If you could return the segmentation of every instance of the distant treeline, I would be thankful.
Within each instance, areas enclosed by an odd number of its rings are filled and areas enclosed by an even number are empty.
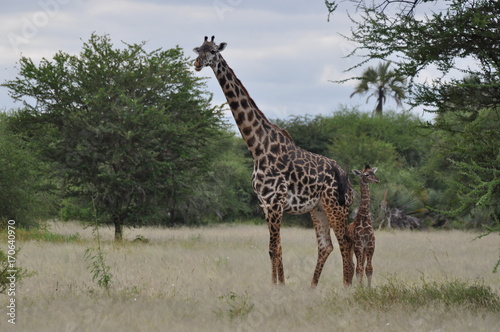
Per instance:
[[[467,149],[467,145],[474,145],[459,134],[437,130],[412,114],[387,112],[382,116],[372,116],[359,110],[342,108],[329,116],[300,116],[273,121],[290,133],[296,144],[310,151],[335,159],[345,170],[360,169],[367,163],[379,168],[380,183],[371,187],[373,221],[377,227],[384,218],[383,204],[390,209],[397,209],[422,220],[426,226],[467,228],[493,224],[499,213],[497,207],[461,206],[466,203],[461,195],[463,188],[473,184],[473,179],[460,166],[472,157],[475,149]],[[125,225],[198,225],[212,223],[257,220],[261,218],[259,206],[251,187],[252,159],[239,135],[221,127],[216,138],[207,137],[206,151],[210,151],[209,161],[202,170],[198,169],[197,160],[183,161],[183,169],[169,189],[173,196],[165,195],[165,201],[157,203],[155,213],[148,218],[130,219]],[[21,225],[29,226],[46,218],[91,220],[95,215],[92,197],[76,193],[66,187],[64,169],[40,155],[40,150],[33,151],[38,135],[16,131],[22,113],[15,112],[3,116],[0,122],[0,175],[1,215],[5,218],[17,218]],[[285,216],[285,224],[310,226],[309,216]],[[489,126],[499,119],[490,112],[484,112],[476,122],[478,127]],[[360,189],[353,175],[351,182],[356,192]],[[44,135],[43,144],[54,145]],[[176,148],[182,150],[184,144],[179,140]],[[491,140],[491,150],[500,142]],[[470,168],[478,166],[478,161],[470,164]],[[493,191],[491,199],[496,199]]]

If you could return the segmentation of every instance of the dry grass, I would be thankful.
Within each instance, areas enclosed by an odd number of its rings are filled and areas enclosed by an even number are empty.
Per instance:
[[[316,291],[308,288],[317,257],[314,230],[287,228],[282,229],[286,287],[271,286],[270,264],[267,252],[268,234],[266,226],[228,226],[170,229],[148,228],[126,230],[125,236],[130,241],[120,245],[112,244],[112,229],[101,229],[105,241],[106,261],[111,266],[112,286],[109,296],[93,282],[83,250],[93,245],[91,231],[76,223],[54,223],[49,226],[52,232],[67,235],[79,234],[79,240],[67,243],[24,241],[18,258],[20,266],[38,273],[18,286],[16,331],[317,331],[321,330],[354,331],[495,331],[500,325],[500,311],[471,307],[467,305],[445,305],[439,302],[431,302],[427,305],[411,306],[402,303],[386,306],[357,302],[356,288],[345,290],[342,285],[340,256],[337,247],[328,260]],[[495,292],[500,291],[500,276],[491,272],[498,255],[498,237],[493,235],[474,241],[477,234],[458,231],[436,232],[376,232],[377,246],[374,261],[373,286],[377,289],[395,280],[406,285],[417,285],[426,282],[445,283],[456,279],[473,282],[479,280]],[[13,329],[2,313],[0,330]],[[131,242],[138,235],[148,238],[149,243]]]

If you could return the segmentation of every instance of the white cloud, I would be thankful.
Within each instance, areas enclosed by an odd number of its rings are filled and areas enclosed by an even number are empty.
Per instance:
[[[327,24],[327,12],[323,2],[244,0],[225,0],[177,2],[128,0],[39,0],[59,4],[57,8],[43,9],[39,3],[28,5],[19,1],[9,3],[8,14],[1,15],[0,38],[0,61],[2,79],[14,78],[17,70],[13,68],[20,55],[6,37],[9,32],[22,35],[23,24],[38,15],[37,31],[17,48],[25,56],[35,58],[50,57],[60,50],[70,53],[77,53],[93,31],[99,34],[109,34],[116,46],[120,47],[120,41],[135,43],[147,40],[147,49],[168,48],[178,45],[184,49],[186,56],[193,57],[192,48],[201,44],[205,35],[216,35],[216,42],[226,41],[228,46],[223,55],[245,85],[256,102],[270,118],[307,113],[314,114],[329,113],[341,103],[348,104],[352,102],[349,98],[354,83],[341,85],[328,82],[328,80],[344,79],[352,74],[342,72],[354,64],[355,59],[343,59],[356,46],[341,37],[338,33],[348,34],[350,22],[346,14],[337,11]],[[214,95],[214,103],[221,103],[226,100],[210,69],[205,69],[199,76],[209,77],[208,88]],[[5,88],[0,88],[0,98],[7,107],[12,107]],[[43,13],[49,18],[45,23]]]

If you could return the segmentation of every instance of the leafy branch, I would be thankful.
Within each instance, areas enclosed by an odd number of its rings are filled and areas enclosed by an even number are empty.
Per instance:
[[[335,1],[329,2],[331,1],[325,0],[325,6],[327,7],[328,13],[327,21],[329,22],[330,20],[330,15],[337,9],[338,5]]]
[[[460,205],[454,210],[450,211],[450,215],[457,215],[466,210],[472,206],[481,207],[492,207],[496,205],[494,195],[495,188],[500,185],[500,170],[493,168],[485,167],[478,165],[475,161],[471,160],[469,163],[465,162],[461,162],[450,159],[449,160],[459,172],[463,176],[469,180],[462,183],[455,182],[458,186],[460,194]]]

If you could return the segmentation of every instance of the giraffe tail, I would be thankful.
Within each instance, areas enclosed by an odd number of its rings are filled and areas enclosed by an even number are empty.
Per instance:
[[[338,200],[339,204],[343,206],[347,204],[347,206],[351,204],[350,200],[346,200],[346,197],[349,197],[351,189],[350,182],[349,183],[348,173],[341,170],[337,167],[335,167],[334,170],[337,181],[338,187]]]

